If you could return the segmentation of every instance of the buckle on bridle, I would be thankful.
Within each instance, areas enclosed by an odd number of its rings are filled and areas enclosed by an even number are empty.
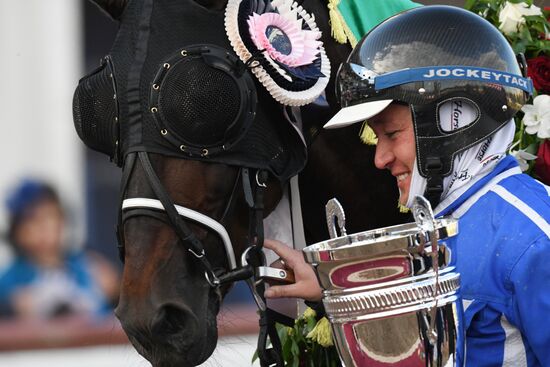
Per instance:
[[[205,251],[203,248],[200,255],[196,254],[193,249],[189,248],[188,251],[192,253],[196,258],[200,259],[204,257],[205,255]]]
[[[267,186],[265,182],[260,182],[259,173],[260,175],[261,170],[257,170],[256,173],[255,177],[256,183],[259,187],[266,188],[267,188]],[[265,174],[261,174],[264,176],[265,176]]]
[[[213,273],[211,273],[213,279],[210,279],[210,276],[209,276],[207,271],[204,272],[204,273],[206,280],[211,287],[216,288],[220,286],[220,281],[218,277]]]

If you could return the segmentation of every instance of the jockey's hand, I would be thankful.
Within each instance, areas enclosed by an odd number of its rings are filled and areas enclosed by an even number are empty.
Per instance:
[[[310,301],[320,301],[322,296],[322,291],[312,266],[305,262],[302,252],[293,249],[278,241],[266,239],[263,244],[265,248],[273,250],[284,262],[285,267],[294,271],[295,283],[287,285],[278,285],[270,286],[263,295],[267,298],[301,298]]]

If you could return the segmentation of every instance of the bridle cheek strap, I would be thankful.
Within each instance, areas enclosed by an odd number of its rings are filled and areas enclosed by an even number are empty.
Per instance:
[[[123,264],[125,261],[125,242],[123,225],[122,204],[125,197],[127,186],[131,175],[133,171],[136,160],[136,153],[132,153],[127,156],[125,163],[125,167],[122,173],[121,182],[119,191],[119,201],[116,230],[118,254],[121,261]]]
[[[146,175],[150,185],[153,191],[159,200],[174,230],[184,246],[190,252],[199,260],[205,271],[205,277],[209,284],[213,287],[219,286],[219,280],[206,256],[203,245],[189,228],[178,212],[175,205],[171,199],[170,196],[163,186],[154,169],[149,159],[147,152],[137,152],[138,158]]]
[[[174,204],[173,205],[179,216],[201,224],[216,232],[223,242],[227,256],[227,259],[231,270],[236,269],[237,265],[236,264],[235,256],[230,238],[226,230],[222,224],[211,218],[197,211]],[[160,211],[165,211],[165,208],[160,200],[147,198],[132,198],[123,200],[122,207],[123,211],[131,209],[144,208]],[[188,249],[192,252],[194,250]],[[199,254],[195,254],[196,257]]]

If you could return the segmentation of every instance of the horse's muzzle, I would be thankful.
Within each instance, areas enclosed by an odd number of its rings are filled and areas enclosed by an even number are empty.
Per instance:
[[[188,306],[184,304],[168,303],[158,308],[151,322],[151,332],[153,339],[159,339],[171,344],[177,343],[173,347],[185,349],[199,337],[198,321],[197,317]]]
[[[213,347],[208,347],[211,345],[215,346],[217,340],[208,340],[210,335],[207,325],[200,325],[199,318],[186,304],[178,302],[171,302],[160,305],[152,314],[150,321],[135,319],[135,323],[126,318],[120,321],[129,336],[132,343],[141,354],[152,363],[153,367],[195,366],[203,362],[211,354]]]

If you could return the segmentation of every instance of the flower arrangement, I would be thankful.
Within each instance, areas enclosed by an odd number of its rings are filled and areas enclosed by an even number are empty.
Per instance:
[[[332,335],[330,324],[326,317],[319,318],[313,309],[307,308],[303,315],[296,320],[293,328],[278,324],[276,325],[279,337],[281,341],[283,356],[285,362],[285,366],[300,367],[340,367],[340,362],[337,351],[333,344]]]
[[[513,144],[510,149],[510,153],[516,157],[523,171],[536,177],[546,184],[550,184],[550,109],[550,46],[550,24],[548,20],[550,13],[550,7],[542,9],[533,4],[533,0],[466,0],[465,8],[482,16],[498,28],[509,42],[516,53],[524,53],[528,66],[528,75],[533,81],[535,92],[533,100],[524,106],[521,111],[516,117],[516,132]]]

